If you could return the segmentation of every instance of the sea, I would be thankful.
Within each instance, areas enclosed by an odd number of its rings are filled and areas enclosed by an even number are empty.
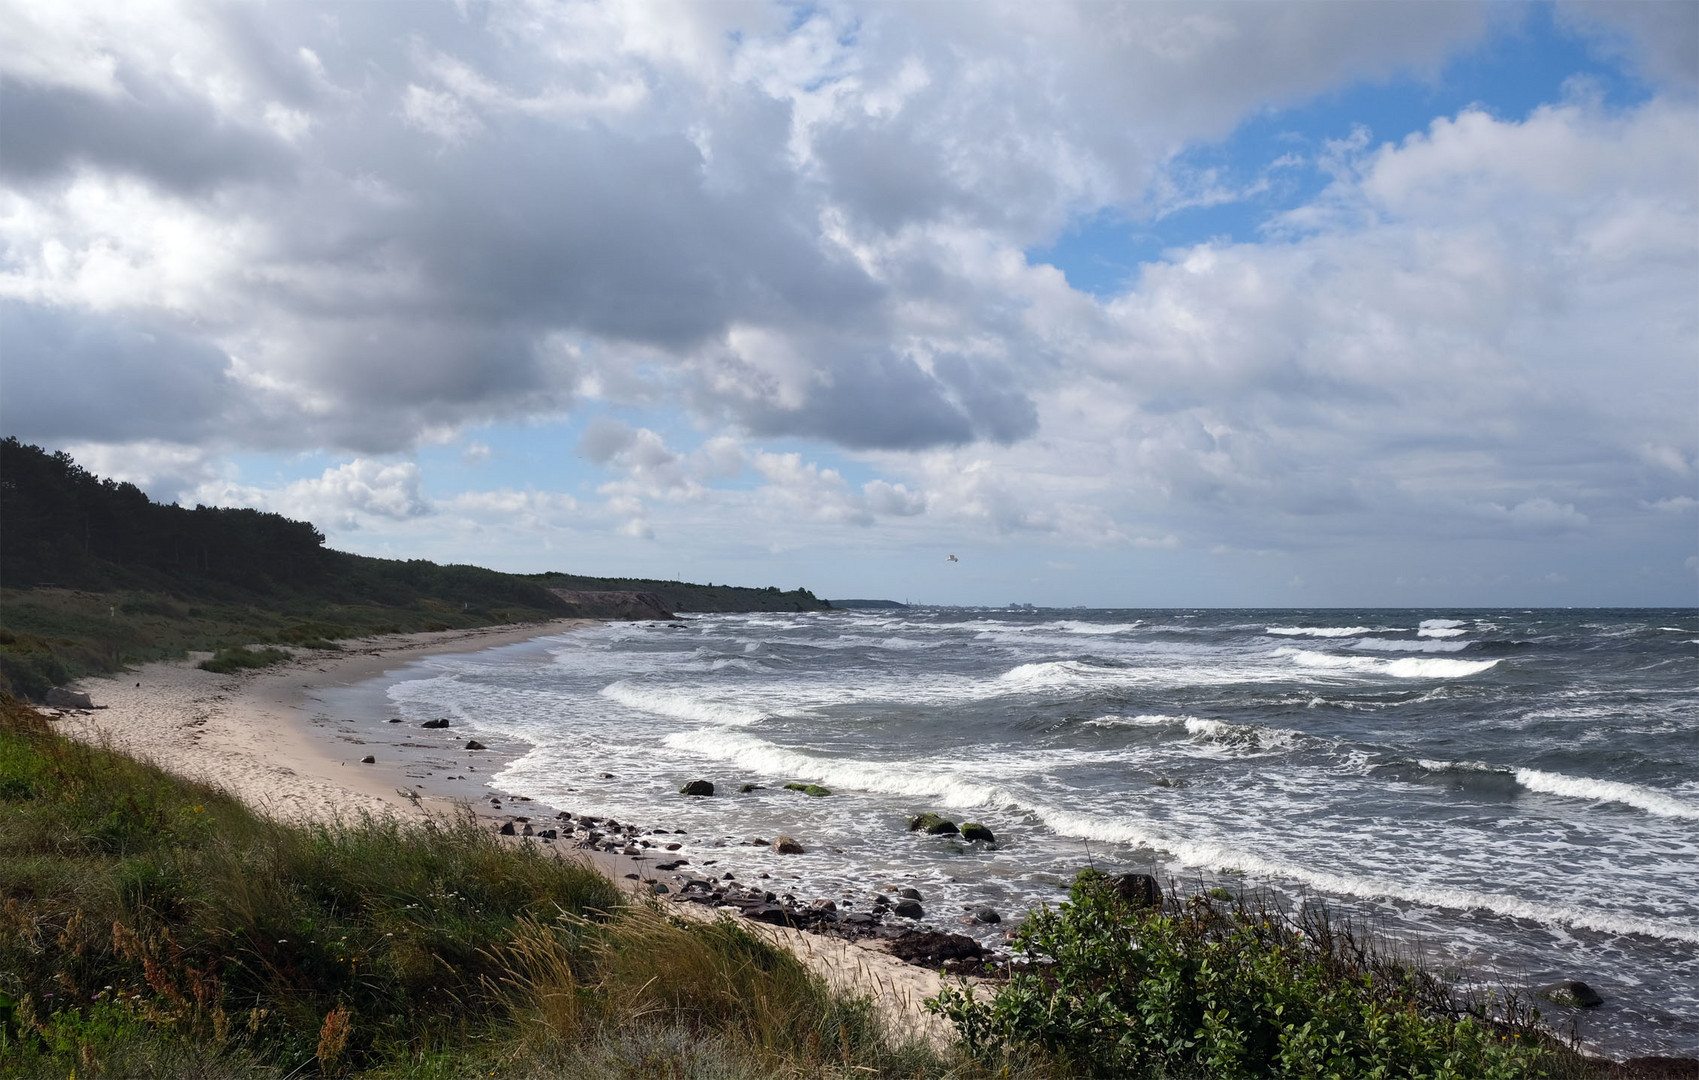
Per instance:
[[[1080,868],[1152,872],[1178,893],[1222,887],[1288,905],[1324,903],[1410,956],[1455,973],[1468,988],[1500,992],[1580,978],[1606,999],[1592,1011],[1541,1003],[1549,1022],[1610,1056],[1699,1054],[1699,615],[1693,610],[1089,610],[919,608],[682,616],[676,622],[607,623],[478,654],[432,656],[383,681],[384,707],[407,719],[451,716],[455,731],[510,748],[511,760],[487,785],[554,807],[668,829],[695,871],[766,879],[774,891],[862,906],[885,884],[919,889],[928,926],[975,935],[995,946],[1026,911],[1059,903]],[[926,810],[992,829],[994,844],[908,831],[907,819]],[[749,840],[794,836],[807,852],[782,856]],[[716,785],[714,798],[684,798],[677,788],[699,778]],[[966,925],[965,913],[988,905],[1004,923]],[[827,798],[785,789],[793,781],[828,787]]]

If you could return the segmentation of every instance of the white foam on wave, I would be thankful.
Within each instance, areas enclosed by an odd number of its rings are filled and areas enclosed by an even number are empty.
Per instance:
[[[1459,678],[1471,676],[1488,670],[1499,664],[1497,659],[1474,661],[1433,658],[1402,658],[1387,662],[1386,671],[1397,678]]]
[[[1468,642],[1437,640],[1420,640],[1377,638],[1365,638],[1350,643],[1345,647],[1366,651],[1397,652],[1458,652],[1468,647]]]
[[[1487,772],[1509,776],[1528,791],[1593,802],[1613,802],[1636,808],[1658,817],[1699,820],[1699,807],[1665,792],[1625,782],[1573,776],[1529,768],[1502,766],[1471,760],[1454,761],[1418,759],[1416,764],[1430,772]]]
[[[1130,674],[1123,669],[1106,669],[1074,660],[1026,663],[1016,666],[998,677],[999,683],[1025,687],[1045,687],[1066,686],[1086,682],[1101,681],[1107,678],[1125,677]]]
[[[1268,627],[1264,632],[1269,635],[1282,636],[1306,636],[1326,638],[1334,638],[1353,637],[1374,632],[1371,627]]]
[[[1459,678],[1474,675],[1496,666],[1498,659],[1475,661],[1411,657],[1389,660],[1374,657],[1342,656],[1282,646],[1274,651],[1273,656],[1288,658],[1299,667],[1324,670],[1343,670],[1385,674],[1399,678]]]
[[[1462,620],[1437,618],[1422,620],[1419,624],[1419,629],[1435,631],[1455,629],[1466,626],[1466,622]]]
[[[1194,738],[1216,743],[1236,749],[1268,751],[1290,749],[1302,735],[1300,731],[1249,724],[1236,724],[1217,719],[1187,717],[1184,721],[1185,730]]]
[[[1137,845],[1168,852],[1184,867],[1230,867],[1268,877],[1295,881],[1326,892],[1372,899],[1383,898],[1454,910],[1484,910],[1503,916],[1611,934],[1633,934],[1653,938],[1699,944],[1699,927],[1568,904],[1546,904],[1507,895],[1441,885],[1425,885],[1336,872],[1250,854],[1219,842],[1190,840],[1169,835],[1138,822],[1034,806],[1031,811],[1048,827],[1061,834],[1105,842]]]
[[[1326,670],[1372,671],[1386,664],[1384,660],[1369,657],[1343,656],[1284,646],[1273,651],[1272,656],[1279,658],[1286,658],[1299,667]]]
[[[1467,633],[1466,629],[1456,628],[1434,627],[1422,626],[1418,631],[1418,637],[1440,639],[1458,637]]]
[[[1417,765],[1430,772],[1493,772],[1510,774],[1514,771],[1506,767],[1496,766],[1485,762],[1469,760],[1453,761],[1429,759],[1417,759]]]
[[[1188,722],[1195,718],[1187,716],[1176,717],[1156,714],[1142,714],[1131,717],[1106,715],[1084,722],[1089,726],[1107,727],[1130,726],[1154,727],[1176,725]]]
[[[1659,817],[1699,820],[1699,807],[1657,790],[1623,782],[1571,776],[1525,768],[1516,768],[1513,773],[1517,782],[1530,791],[1590,801],[1609,801],[1631,806]]]
[[[1105,636],[1130,632],[1141,627],[1143,622],[1121,623],[1095,623],[1076,620],[1063,620],[1039,625],[1036,629],[1052,630],[1072,634],[1092,636]]]
[[[678,732],[664,737],[665,745],[765,774],[815,780],[828,785],[892,795],[925,798],[956,810],[1001,803],[1012,804],[1015,799],[1005,790],[949,769],[928,769],[897,763],[821,757],[788,749],[765,740],[735,732],[713,731]]]
[[[617,681],[599,691],[602,696],[633,709],[670,718],[735,726],[745,726],[760,722],[766,716],[762,711],[677,690],[644,686],[625,681]]]

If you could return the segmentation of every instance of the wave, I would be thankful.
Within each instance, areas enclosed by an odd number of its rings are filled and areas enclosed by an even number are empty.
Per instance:
[[[1236,724],[1221,720],[1187,717],[1183,720],[1187,733],[1196,738],[1234,748],[1266,751],[1290,749],[1302,735],[1300,731],[1249,724]]]
[[[1699,944],[1699,926],[1674,925],[1669,921],[1562,904],[1546,904],[1506,895],[1443,885],[1424,885],[1328,871],[1247,853],[1220,842],[1190,840],[1167,835],[1138,823],[1040,807],[1032,811],[1046,826],[1059,833],[1104,842],[1137,845],[1170,853],[1183,867],[1230,867],[1267,877],[1290,880],[1331,893],[1371,899],[1382,898],[1454,910],[1484,910],[1497,915],[1611,934],[1627,934]]]
[[[788,749],[761,739],[733,732],[709,730],[669,734],[663,741],[666,745],[769,775],[813,779],[829,785],[894,795],[925,798],[952,809],[964,809],[996,803],[1015,805],[1014,797],[1002,789],[950,771],[917,768],[899,763],[866,761],[844,758],[824,758]]]
[[[1358,627],[1268,627],[1264,632],[1269,635],[1284,636],[1307,636],[1327,638],[1353,637],[1374,632],[1373,628],[1357,626]]]
[[[760,722],[767,715],[759,710],[697,696],[687,692],[645,686],[618,680],[599,691],[602,696],[633,709],[670,718],[735,726],[746,726]]]
[[[1076,620],[1064,620],[1042,624],[1031,629],[1055,630],[1066,633],[1096,636],[1111,635],[1129,632],[1139,628],[1144,624],[1140,621],[1129,623],[1095,623]]]
[[[1274,651],[1273,656],[1290,658],[1299,667],[1327,670],[1344,670],[1387,674],[1397,678],[1461,678],[1481,673],[1497,665],[1498,659],[1476,661],[1411,657],[1392,660],[1369,657],[1341,656],[1282,646]]]
[[[1680,819],[1699,819],[1699,807],[1661,791],[1625,782],[1573,776],[1529,768],[1502,766],[1472,760],[1454,761],[1419,759],[1415,763],[1424,770],[1434,773],[1489,773],[1512,780],[1521,788],[1533,792],[1593,802],[1613,802],[1639,809],[1655,816]]]
[[[1131,726],[1155,727],[1188,723],[1195,718],[1187,716],[1176,717],[1157,714],[1143,714],[1131,717],[1108,715],[1102,716],[1084,722],[1088,726],[1108,727]]]
[[[1129,673],[1124,669],[1113,669],[1100,667],[1080,661],[1065,660],[1028,663],[1016,666],[998,677],[998,683],[1041,687],[1064,686],[1110,678],[1126,678]]]
[[[1431,627],[1423,625],[1417,632],[1419,637],[1440,639],[1458,637],[1468,632],[1462,628]]]
[[[1466,620],[1436,618],[1423,620],[1419,624],[1419,629],[1437,631],[1456,629],[1466,625]]]
[[[1386,669],[1389,674],[1399,678],[1461,678],[1487,671],[1499,663],[1498,659],[1474,661],[1433,658],[1402,658],[1388,662]]]
[[[1390,652],[1458,652],[1470,646],[1468,642],[1374,638],[1366,638],[1349,643],[1346,647],[1358,650]]]
[[[1513,772],[1517,782],[1530,791],[1592,801],[1605,801],[1621,803],[1660,817],[1699,820],[1699,808],[1660,791],[1622,782],[1578,777],[1518,767]]]

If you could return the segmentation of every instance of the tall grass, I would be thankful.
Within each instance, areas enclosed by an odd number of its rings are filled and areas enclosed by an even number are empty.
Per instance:
[[[122,755],[55,736],[33,711],[0,697],[0,1076],[395,1077],[952,1077],[1044,1075],[1011,1058],[986,1064],[937,1047],[890,1040],[870,1002],[833,993],[795,958],[734,925],[684,923],[653,907],[626,905],[612,882],[581,863],[502,843],[468,817],[420,827],[371,818],[297,827],[260,817],[214,788],[188,783]]]

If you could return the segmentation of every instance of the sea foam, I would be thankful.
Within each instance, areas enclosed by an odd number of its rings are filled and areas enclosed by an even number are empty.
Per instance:
[[[1658,817],[1699,820],[1699,807],[1660,790],[1618,781],[1574,776],[1530,768],[1503,766],[1472,760],[1455,761],[1418,759],[1416,764],[1430,772],[1476,772],[1491,773],[1513,779],[1521,788],[1533,792],[1592,802],[1612,802],[1638,809]]]
[[[1699,807],[1657,790],[1623,782],[1571,776],[1526,768],[1518,768],[1513,771],[1516,781],[1530,791],[1584,800],[1614,802],[1634,807],[1659,817],[1699,820]]]
[[[1388,652],[1423,652],[1428,653],[1461,651],[1469,646],[1468,642],[1437,640],[1422,640],[1375,638],[1365,638],[1349,643],[1348,647],[1356,650]]]
[[[952,809],[964,809],[1014,801],[1004,790],[950,770],[919,768],[909,764],[817,756],[782,747],[765,740],[735,732],[711,731],[676,732],[662,739],[667,746],[734,764],[764,775],[814,780],[832,786],[895,795],[925,798]]]
[[[1184,721],[1186,732],[1195,738],[1238,749],[1268,751],[1290,749],[1303,734],[1295,730],[1248,724],[1237,724],[1217,719],[1187,717]]]
[[[1389,660],[1371,657],[1343,656],[1287,647],[1274,650],[1273,656],[1288,658],[1299,667],[1323,670],[1344,670],[1371,673],[1383,673],[1398,678],[1460,678],[1481,673],[1497,665],[1498,659],[1475,661],[1412,657]]]
[[[1366,875],[1346,874],[1252,854],[1220,842],[1175,837],[1138,822],[1045,807],[1031,807],[1032,812],[1052,830],[1086,839],[1143,846],[1170,853],[1181,865],[1192,867],[1229,867],[1269,877],[1294,881],[1332,893],[1373,899],[1383,898],[1454,910],[1482,910],[1508,917],[1611,934],[1632,934],[1659,939],[1699,944],[1699,926],[1568,904],[1548,904],[1507,895],[1450,886],[1388,880]]]
[[[760,722],[766,716],[761,711],[738,705],[706,698],[691,692],[647,686],[626,681],[617,681],[599,691],[602,696],[633,709],[670,718],[735,726],[746,726]]]
[[[1264,633],[1277,636],[1308,636],[1326,638],[1334,638],[1353,637],[1374,632],[1372,628],[1358,626],[1354,627],[1268,627]]]

